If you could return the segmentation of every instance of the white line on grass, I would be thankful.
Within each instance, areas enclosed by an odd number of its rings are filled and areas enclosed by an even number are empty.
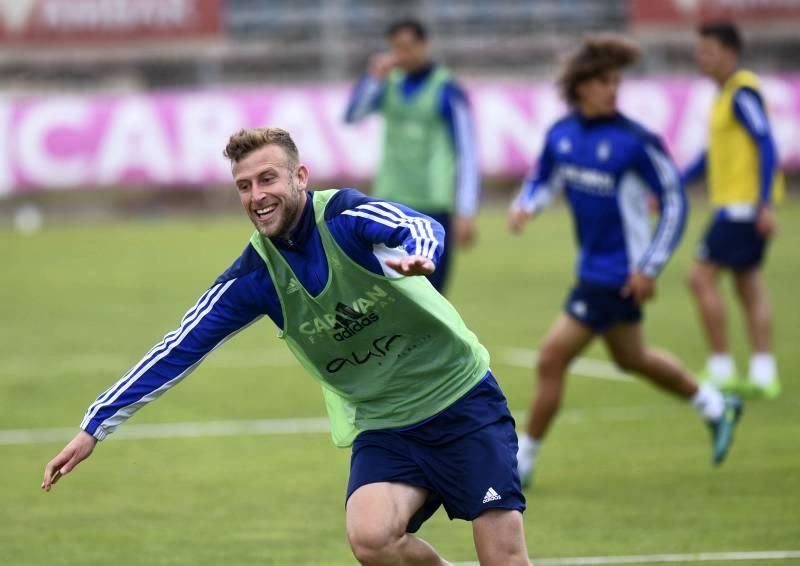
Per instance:
[[[606,361],[583,357],[579,357],[574,360],[569,369],[569,373],[586,377],[616,381],[631,382],[636,381],[626,374],[618,370],[614,364]],[[538,352],[534,350],[518,348],[505,348],[500,351],[499,360],[509,366],[530,369],[534,367]]]
[[[188,438],[256,435],[314,434],[329,432],[329,423],[326,417],[249,420],[235,420],[200,422],[186,422],[151,424],[126,423],[113,434],[113,439],[180,438]],[[638,406],[636,407],[582,408],[564,409],[559,417],[560,421],[565,423],[600,422],[626,422],[647,420],[655,418],[663,419],[671,413],[676,416],[680,416],[681,412],[678,407],[658,406]],[[12,429],[0,430],[0,445],[26,445],[67,441],[76,434],[77,427],[61,428]],[[515,419],[521,422],[523,411],[513,411]]]
[[[692,554],[667,554],[628,556],[608,556],[534,559],[534,565],[539,566],[585,566],[633,564],[680,563],[738,561],[750,560],[752,561],[781,560],[800,558],[800,551],[756,551],[752,552],[722,552],[712,553],[708,552]],[[479,562],[462,562],[454,566],[479,566]]]

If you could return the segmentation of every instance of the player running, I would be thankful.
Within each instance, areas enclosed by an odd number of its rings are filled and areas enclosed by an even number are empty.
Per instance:
[[[719,465],[727,455],[742,408],[738,398],[725,396],[709,384],[698,386],[689,372],[671,354],[646,346],[643,335],[641,306],[655,294],[655,280],[678,244],[685,226],[686,198],[676,170],[658,138],[617,110],[617,94],[624,68],[638,60],[638,48],[619,36],[601,35],[588,38],[565,64],[559,81],[562,94],[572,110],[549,129],[536,171],[525,183],[510,212],[509,221],[513,233],[520,233],[527,221],[550,203],[558,192],[565,191],[574,219],[579,247],[578,282],[568,296],[564,313],[556,321],[546,337],[537,361],[538,391],[527,415],[526,432],[520,439],[518,457],[523,486],[531,480],[540,445],[559,408],[566,371],[572,361],[597,335],[601,336],[614,362],[624,370],[640,375],[661,388],[690,402],[712,428],[713,462]],[[647,195],[656,195],[660,220],[651,235]]]
[[[468,101],[464,92],[455,82],[447,69],[431,60],[425,26],[414,20],[403,20],[392,25],[387,33],[392,52],[373,56],[367,72],[355,86],[346,113],[345,122],[356,123],[373,112],[380,112],[384,119],[385,131],[381,166],[374,183],[373,192],[379,198],[402,203],[430,216],[444,226],[447,234],[457,246],[469,246],[475,238],[474,218],[478,208],[480,186],[473,127]],[[449,245],[442,252],[437,269],[429,278],[440,293],[445,289],[450,266]]]
[[[738,30],[732,24],[706,24],[700,28],[696,56],[701,71],[715,81],[720,89],[713,104],[710,120],[709,147],[684,173],[684,181],[688,183],[706,173],[712,212],[712,217],[688,279],[711,351],[706,364],[705,377],[718,387],[740,391],[744,394],[771,399],[779,397],[780,387],[775,360],[771,348],[771,310],[761,269],[767,245],[777,228],[772,203],[783,193],[783,180],[758,78],[752,72],[738,68],[742,42]],[[726,326],[726,309],[719,287],[719,275],[726,270],[732,272],[737,297],[743,309],[752,352],[747,383],[739,382],[733,358],[730,354]]]
[[[413,535],[441,504],[451,518],[471,520],[480,563],[501,566],[529,564],[521,518],[525,506],[516,466],[514,422],[500,388],[488,368],[490,356],[448,301],[422,276],[433,272],[442,253],[443,229],[436,221],[400,205],[369,198],[352,189],[307,192],[308,173],[288,132],[265,128],[240,131],[231,137],[225,151],[242,204],[256,230],[243,253],[186,314],[180,325],[89,407],[77,436],[46,466],[42,487],[46,490],[91,454],[96,445],[139,409],[184,379],[213,349],[266,314],[280,328],[280,336],[307,371],[321,382],[336,445],[353,447],[346,505],[347,536],[355,557],[363,564],[447,564],[430,545]]]

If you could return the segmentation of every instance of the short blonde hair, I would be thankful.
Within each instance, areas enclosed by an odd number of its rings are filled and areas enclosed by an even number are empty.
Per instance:
[[[283,148],[287,156],[290,168],[294,168],[299,161],[299,152],[288,131],[279,128],[262,127],[258,128],[241,129],[230,137],[223,154],[227,158],[234,163],[239,161],[254,151],[269,145],[277,145]]]
[[[557,82],[562,96],[567,103],[573,106],[578,103],[578,86],[585,81],[595,78],[609,71],[625,68],[637,62],[640,55],[640,50],[634,43],[623,36],[615,34],[598,34],[587,37],[578,49],[567,57]]]

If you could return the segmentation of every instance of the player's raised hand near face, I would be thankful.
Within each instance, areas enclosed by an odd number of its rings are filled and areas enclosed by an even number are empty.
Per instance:
[[[90,456],[97,442],[97,439],[84,431],[80,431],[64,448],[60,453],[47,464],[41,486],[45,491],[49,492],[54,484],[64,475],[68,474],[79,463]]]
[[[404,276],[410,276],[429,275],[435,271],[435,266],[432,260],[426,257],[418,255],[414,255],[398,259],[389,259],[385,260],[385,264]]]
[[[655,279],[647,276],[638,271],[634,271],[629,277],[621,291],[622,297],[632,297],[637,305],[641,305],[651,298],[655,295]]]
[[[370,58],[368,69],[369,74],[376,78],[381,80],[385,78],[391,70],[397,63],[396,57],[391,53],[378,53]]]

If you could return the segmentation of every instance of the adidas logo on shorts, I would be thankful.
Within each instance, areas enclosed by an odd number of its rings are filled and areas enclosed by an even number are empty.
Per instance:
[[[501,500],[502,498],[491,486],[487,491],[483,499],[482,503],[485,504],[489,502],[494,501]]]

